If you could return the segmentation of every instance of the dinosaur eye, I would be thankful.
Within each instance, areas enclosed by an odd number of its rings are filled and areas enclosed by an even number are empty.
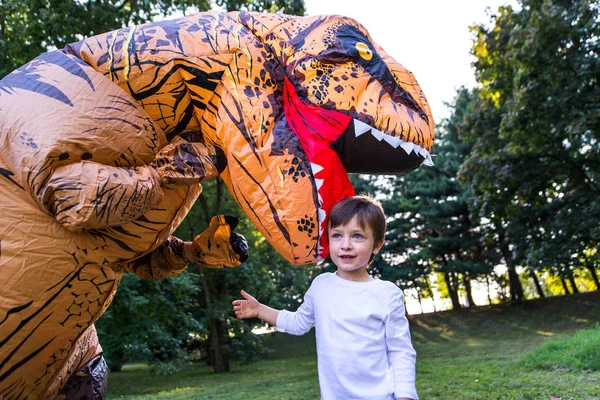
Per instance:
[[[360,56],[364,59],[368,61],[372,59],[373,55],[372,51],[371,50],[365,43],[359,42],[355,45],[355,46],[358,51]]]

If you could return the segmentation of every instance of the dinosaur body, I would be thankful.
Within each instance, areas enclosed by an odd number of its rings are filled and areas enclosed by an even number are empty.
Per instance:
[[[127,28],[93,37],[36,58],[0,81],[0,338],[0,399],[55,398],[70,376],[101,352],[92,326],[110,303],[125,269],[145,278],[157,279],[182,272],[190,259],[184,255],[183,242],[171,236],[201,192],[200,182],[220,175],[243,210],[265,237],[290,263],[314,263],[328,254],[324,231],[329,208],[339,199],[354,193],[346,172],[403,173],[430,161],[429,152],[433,143],[433,123],[427,103],[411,73],[384,53],[357,22],[340,17],[293,17],[284,15],[243,13],[201,13],[184,18]],[[235,244],[231,219],[216,217],[205,234],[195,240],[194,259],[208,266],[237,266],[245,259]]]

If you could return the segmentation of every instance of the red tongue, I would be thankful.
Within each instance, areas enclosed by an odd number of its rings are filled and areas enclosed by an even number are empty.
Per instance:
[[[310,162],[321,166],[323,170],[313,174],[314,178],[324,180],[323,184],[319,192],[322,200],[321,207],[326,213],[326,218],[322,223],[323,233],[318,241],[321,246],[320,257],[324,259],[328,253],[327,220],[331,209],[335,203],[343,198],[351,196],[355,193],[346,171],[337,154],[330,146],[344,131],[352,120],[350,116],[334,110],[329,110],[318,107],[299,98],[294,87],[286,77],[284,84],[284,110],[288,124],[299,140]]]

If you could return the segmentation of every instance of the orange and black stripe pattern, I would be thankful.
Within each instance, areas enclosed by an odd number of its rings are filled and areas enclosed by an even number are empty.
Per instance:
[[[373,173],[403,173],[430,161],[434,124],[426,99],[413,76],[372,41],[364,27],[353,20],[337,16],[295,17],[278,14],[205,12],[174,20],[129,27],[93,37],[39,57],[0,80],[0,347],[0,399],[56,398],[70,375],[101,352],[92,325],[108,307],[125,269],[152,280],[182,272],[188,261],[183,255],[181,241],[171,236],[201,192],[201,182],[220,175],[248,217],[274,247],[289,261],[296,264],[316,262],[320,254],[326,254],[326,243],[320,243],[330,203],[349,191],[336,190],[336,182],[347,182],[346,170]],[[231,249],[232,226],[220,216],[206,233],[194,242],[194,256],[212,267],[239,265],[244,258]],[[311,111],[301,114],[284,96],[286,81],[303,110],[319,110],[320,121],[345,121],[335,135],[320,133]],[[289,122],[286,115],[301,115],[302,124]],[[222,243],[219,252],[211,252],[214,243]]]

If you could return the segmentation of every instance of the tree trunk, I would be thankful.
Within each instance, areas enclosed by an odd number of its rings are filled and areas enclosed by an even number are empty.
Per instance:
[[[470,281],[470,278],[467,273],[463,273],[463,282],[466,292],[468,304],[469,307],[475,307],[477,306],[474,301],[472,294],[472,289]]]
[[[596,290],[600,290],[600,284],[598,276],[592,263],[588,263],[587,267],[589,270],[591,274],[593,279],[596,286]]]
[[[209,319],[209,336],[207,346],[207,354],[208,356],[207,363],[212,366],[215,373],[229,372],[230,369],[228,353],[224,350],[224,336],[222,324],[222,321],[215,317]],[[208,284],[208,280],[203,266],[199,266],[205,302],[207,311],[211,313],[212,309],[212,305],[210,292],[210,288]]]
[[[573,271],[570,271],[568,277],[569,280],[571,284],[572,293],[579,293],[574,277]]]
[[[545,298],[545,295],[541,286],[538,278],[534,270],[530,268],[528,268],[530,275],[531,276],[533,280],[539,297],[541,298]]]
[[[211,331],[209,335],[210,344],[212,356],[212,365],[215,373],[222,373],[230,371],[230,367],[229,358],[222,344],[224,340],[224,335],[222,321],[218,319],[211,319],[210,326]]]
[[[421,310],[421,314],[423,314],[424,313],[422,301],[421,296],[420,290],[417,288],[415,288],[417,292],[417,296],[418,300]]]
[[[511,301],[516,302],[521,302],[524,300],[523,289],[513,261],[509,251],[508,246],[504,240],[502,236],[500,236],[499,245],[507,266],[509,276],[510,290]]]
[[[569,295],[570,293],[570,292],[566,283],[566,282],[562,276],[560,276],[561,284],[562,282],[563,289],[566,295]]]
[[[432,294],[431,295],[433,306],[433,311],[436,312],[437,312],[436,306],[435,303],[435,295],[429,283],[429,281],[428,276],[425,276],[425,282],[428,292]]]
[[[522,286],[520,282],[519,277],[513,264],[512,266],[507,266],[508,268],[510,286],[511,296],[511,300],[517,302],[522,302],[524,297],[523,292]]]
[[[224,350],[225,336],[222,321],[215,317],[211,317],[208,324],[209,331],[209,335],[207,343],[207,363],[212,366],[215,373],[229,372],[230,368],[228,352]],[[212,315],[212,297],[209,283],[209,279],[203,266],[199,265],[199,269],[204,297],[204,302],[208,313]],[[212,215],[219,215],[223,188],[222,180],[218,178],[216,186],[216,195],[217,201]],[[211,216],[203,193],[199,198],[207,226],[210,224]],[[211,281],[215,284],[215,280]]]
[[[489,279],[489,277],[486,273],[486,279],[487,291],[487,295],[489,303],[489,305],[492,305],[491,291]]]
[[[454,310],[456,310],[462,308],[461,304],[460,303],[457,291],[455,289],[451,275],[451,273],[445,271],[444,275],[449,294],[452,304]]]

